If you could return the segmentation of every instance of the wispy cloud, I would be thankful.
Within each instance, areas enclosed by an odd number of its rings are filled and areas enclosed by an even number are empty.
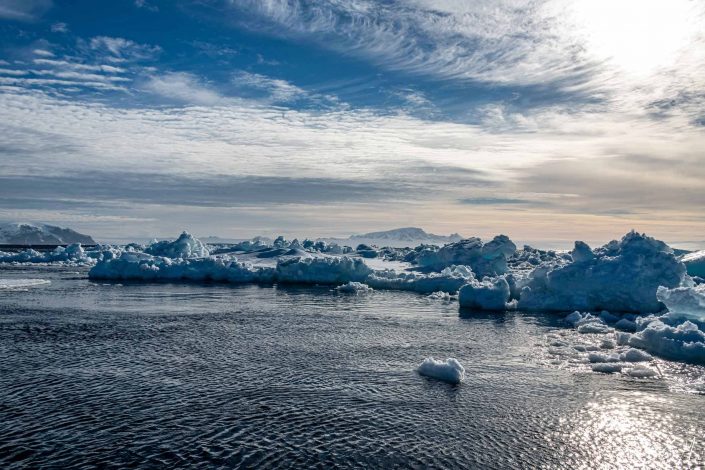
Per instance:
[[[106,59],[110,61],[117,62],[135,61],[151,59],[161,52],[161,47],[147,44],[140,44],[128,39],[118,37],[98,36],[90,39],[88,46],[93,50],[104,54]]]
[[[150,76],[144,84],[143,89],[164,98],[186,104],[207,105],[216,105],[225,101],[224,97],[216,91],[206,85],[196,76],[188,73],[180,72],[170,72],[163,74]]]
[[[52,7],[52,0],[2,0],[0,3],[0,18],[29,22],[37,20],[42,15]]]
[[[307,92],[301,88],[285,80],[273,78],[264,75],[243,71],[239,71],[233,74],[232,82],[238,89],[262,92],[274,102],[286,102],[294,100],[307,95]]]
[[[55,33],[65,33],[69,32],[69,29],[67,24],[63,22],[58,22],[51,25],[51,31]]]

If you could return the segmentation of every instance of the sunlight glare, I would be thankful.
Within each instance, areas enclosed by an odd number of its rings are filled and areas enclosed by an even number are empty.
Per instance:
[[[572,6],[573,24],[577,25],[577,33],[583,37],[587,52],[599,60],[608,60],[626,72],[642,75],[650,74],[659,68],[671,65],[676,59],[679,52],[687,46],[697,32],[692,10],[692,3],[688,0],[576,0]]]

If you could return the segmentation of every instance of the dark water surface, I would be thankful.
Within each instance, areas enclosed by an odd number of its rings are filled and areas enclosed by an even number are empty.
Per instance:
[[[458,314],[457,303],[446,303],[410,293],[377,292],[367,295],[341,295],[324,288],[154,284],[142,285],[89,283],[85,270],[48,268],[2,269],[0,278],[49,278],[51,285],[0,292],[0,467],[105,468],[312,467],[581,468],[690,468],[705,463],[705,395],[676,390],[667,379],[635,379],[553,367],[545,359],[545,335],[564,327],[560,317],[522,314]],[[457,387],[420,377],[413,370],[427,356],[457,358],[466,367],[466,381]]]

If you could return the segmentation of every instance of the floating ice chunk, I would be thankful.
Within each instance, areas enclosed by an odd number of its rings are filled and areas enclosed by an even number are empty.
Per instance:
[[[440,360],[436,360],[432,357],[426,357],[417,370],[419,374],[432,378],[453,384],[458,384],[465,378],[465,370],[458,360],[453,358],[449,358],[444,361]]]
[[[656,290],[661,285],[671,288],[680,286],[685,278],[685,267],[674,255],[672,250],[665,243],[631,231],[618,242],[614,241],[594,251],[592,257],[586,256],[585,249],[581,244],[576,249],[580,255],[571,263],[561,266],[540,266],[532,272],[528,281],[522,289],[518,305],[520,309],[562,311],[578,310],[599,311],[604,309],[616,312],[655,312],[661,310],[662,305],[656,297]]]
[[[669,321],[675,321],[665,316],[657,319],[650,318],[640,324],[640,331],[630,335],[627,340],[629,345],[638,348],[643,349],[655,355],[674,360],[694,363],[705,364],[705,332],[699,329],[698,325],[688,320],[681,323],[675,322],[672,326],[664,322]]]
[[[575,326],[582,320],[583,316],[579,311],[575,311],[565,317],[565,321],[569,323],[570,325]]]
[[[419,266],[439,270],[454,265],[463,265],[470,266],[474,272],[480,276],[494,276],[505,273],[508,267],[507,260],[517,250],[515,245],[506,235],[499,235],[485,245],[480,239],[475,237],[448,244],[438,249],[430,247],[420,252],[416,259]]]
[[[606,338],[602,340],[600,345],[600,349],[613,349],[617,346],[615,340],[608,338]]]
[[[705,283],[694,287],[678,287],[671,289],[662,286],[658,288],[657,293],[658,300],[664,303],[673,317],[684,317],[705,322]]]
[[[52,283],[48,280],[40,279],[0,279],[0,290],[14,289],[18,289],[30,287],[34,287],[42,285],[46,285]]]
[[[621,372],[622,368],[623,368],[623,364],[619,363],[594,363],[591,367],[592,371],[596,372],[605,373],[614,373]]]
[[[593,353],[588,354],[588,361],[591,363],[612,363],[621,361],[620,355],[614,354],[609,354],[593,352]]]
[[[658,374],[656,371],[649,367],[641,365],[637,365],[636,367],[630,368],[625,371],[626,374],[632,377],[639,378],[647,378],[657,376]]]
[[[365,284],[358,282],[348,282],[348,283],[338,286],[335,290],[341,293],[346,293],[361,294],[371,292],[374,290]]]
[[[164,241],[154,242],[143,251],[154,256],[161,256],[174,259],[179,258],[190,258],[205,257],[209,255],[209,249],[200,241],[185,231],[174,241]]]
[[[624,352],[619,355],[621,361],[626,362],[647,362],[653,360],[652,356],[646,352],[638,349],[633,348],[629,348]]]
[[[123,252],[119,258],[104,260],[95,265],[89,272],[89,278],[96,279],[146,281],[171,281],[184,280],[200,282],[209,281],[214,281],[236,283],[273,283],[275,273],[273,268],[259,267],[254,267],[248,264],[238,262],[234,259],[214,257],[187,259],[156,257],[143,253]]]
[[[687,272],[690,276],[705,277],[705,250],[695,252],[686,254],[681,259],[685,266],[686,266]]]
[[[637,328],[637,326],[635,322],[630,320],[626,318],[621,319],[615,323],[614,327],[617,329],[630,332],[635,332]]]
[[[450,293],[441,291],[437,291],[432,293],[427,296],[429,299],[445,301],[447,302],[452,301],[453,297]]]
[[[505,278],[500,276],[492,280],[483,280],[482,282],[474,280],[470,283],[462,287],[459,292],[459,301],[460,307],[486,310],[499,311],[506,310],[506,305],[510,295],[510,288]]]
[[[577,328],[578,333],[585,334],[604,334],[609,333],[613,331],[613,329],[603,323],[597,321],[580,324]]]
[[[86,252],[79,242],[65,247],[60,246],[49,252],[39,252],[33,249],[28,249],[18,253],[0,253],[0,263],[17,263],[46,264],[53,263],[67,265],[76,265],[95,264],[95,259],[101,257],[101,251]]]
[[[456,293],[464,285],[475,278],[472,272],[467,266],[452,266],[442,270],[440,273],[434,273],[424,274],[412,272],[406,272],[402,273],[392,270],[386,270],[376,271],[370,275],[366,282],[374,288],[378,289],[401,290],[412,291],[424,294],[428,294],[440,291],[450,293]]]
[[[353,281],[362,282],[373,272],[360,258],[326,256],[322,257],[304,259],[300,258],[295,258],[277,261],[276,276],[279,282],[335,285]]]

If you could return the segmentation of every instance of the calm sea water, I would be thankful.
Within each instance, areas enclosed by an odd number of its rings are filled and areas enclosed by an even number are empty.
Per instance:
[[[575,468],[687,468],[705,464],[705,396],[678,384],[702,373],[702,369],[664,362],[666,378],[638,379],[598,374],[577,368],[561,366],[547,357],[547,339],[566,330],[560,318],[550,315],[458,313],[457,303],[446,303],[410,293],[380,292],[359,296],[338,294],[326,288],[153,284],[139,286],[88,282],[85,269],[1,269],[0,278],[40,278],[52,280],[50,285],[0,292],[0,467],[106,468],[304,467]],[[428,355],[457,358],[466,366],[467,380],[457,387],[417,376],[414,368]]]

